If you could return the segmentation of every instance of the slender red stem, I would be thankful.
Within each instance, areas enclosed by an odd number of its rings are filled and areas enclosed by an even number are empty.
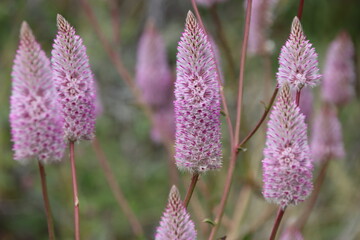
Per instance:
[[[300,0],[298,10],[297,16],[299,20],[301,20],[303,12],[304,0]]]
[[[239,141],[239,137],[241,121],[242,100],[243,90],[244,71],[245,67],[246,59],[247,46],[249,33],[251,16],[252,0],[248,0],[247,3],[246,15],[244,35],[242,46],[240,65],[240,71],[238,92],[237,109],[236,126],[234,136],[231,147],[231,154],[230,161],[227,173],[224,189],[220,203],[219,209],[216,216],[215,221],[215,225],[212,229],[210,235],[208,239],[212,240],[214,239],[218,229],[220,227],[225,208],[229,194],[232,182],[232,180],[236,164],[236,161],[238,153],[237,148]]]
[[[77,185],[76,168],[75,161],[74,146],[74,142],[72,141],[71,140],[69,144],[70,148],[70,158],[71,168],[72,178],[73,192],[74,212],[74,218],[75,236],[75,240],[80,240],[80,232],[79,213],[79,208],[78,189]]]
[[[197,182],[199,178],[199,173],[197,172],[195,172],[192,177],[191,182],[187,191],[187,193],[185,198],[183,202],[184,206],[187,208],[189,203],[194,190]]]
[[[130,223],[132,230],[136,236],[140,237],[144,236],[144,232],[140,223],[140,222],[132,210],[120,187],[120,186],[117,182],[113,172],[110,166],[106,156],[97,138],[95,138],[93,142],[93,148],[100,164],[104,172],[106,179],[115,198],[118,204]]]
[[[270,236],[269,240],[274,240],[280,224],[286,209],[286,206],[285,208],[279,207],[279,208],[275,222]]]
[[[297,91],[296,94],[296,105],[299,106],[300,102],[301,89]]]
[[[45,210],[47,221],[48,230],[49,238],[51,240],[55,240],[54,226],[53,221],[51,209],[49,199],[47,190],[47,186],[46,175],[44,167],[40,161],[38,161],[38,163],[40,174],[41,180],[42,192],[44,203]]]

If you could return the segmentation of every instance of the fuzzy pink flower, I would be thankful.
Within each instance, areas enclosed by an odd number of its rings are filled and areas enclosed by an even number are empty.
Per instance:
[[[178,168],[195,172],[204,172],[208,170],[217,169],[221,167],[221,161],[222,157],[220,140],[221,136],[220,127],[220,99],[218,77],[216,71],[216,66],[214,60],[214,55],[211,49],[211,44],[206,34],[198,24],[193,14],[189,11],[186,21],[185,30],[178,45],[177,64],[177,78],[175,84],[175,100],[176,138],[176,152],[175,157]]]
[[[90,68],[85,46],[84,46],[81,38],[75,33],[75,29],[59,14],[57,18],[58,33],[53,45],[52,56],[53,76],[56,86],[58,101],[61,107],[61,114],[64,121],[64,134],[66,139],[70,141],[87,140],[91,140],[94,136],[95,114],[95,101],[96,97],[93,76]]]
[[[154,142],[158,143],[166,141],[170,141],[173,142],[175,137],[175,122],[174,109],[172,103],[170,106],[159,109],[153,113],[154,115],[154,124],[151,133],[151,137]]]
[[[250,26],[248,46],[247,50],[251,54],[256,55],[260,55],[265,53],[271,51],[271,47],[272,43],[268,38],[270,26],[272,25],[273,21],[273,14],[274,8],[278,1],[279,0],[253,0],[252,5],[252,12]]]
[[[15,151],[14,160],[25,161],[31,158],[36,158],[42,162],[45,163],[61,160],[65,149],[65,143],[63,140],[62,123],[58,115],[58,109],[56,101],[54,97],[55,89],[53,85],[50,62],[45,53],[37,42],[30,28],[26,22],[22,22],[19,47],[15,59],[12,74],[12,94],[10,102],[11,107],[10,114],[10,120],[12,132],[13,150]]]
[[[354,56],[354,47],[350,37],[348,33],[342,31],[337,37],[331,44],[328,50],[327,55],[324,72],[324,78],[322,88],[322,97],[325,101],[339,105],[343,105],[349,102],[353,97],[355,93],[354,90],[355,75]]]
[[[341,125],[337,117],[336,109],[330,105],[326,104],[321,108],[320,113],[316,116],[312,130],[312,135],[311,148],[313,157],[315,161],[322,161],[333,158],[344,158],[345,154],[342,138],[342,134]]]
[[[171,71],[167,60],[165,44],[162,37],[155,27],[154,23],[151,20],[147,25],[142,35],[139,43],[137,55],[136,78],[136,83],[142,94],[143,99],[150,107],[158,108],[167,104],[173,93],[173,81]]]
[[[189,215],[186,210],[180,198],[179,190],[173,185],[170,192],[167,206],[160,221],[160,225],[157,229],[157,234],[156,232],[155,240],[195,240],[197,235],[194,224],[191,220]]]
[[[205,7],[210,7],[215,4],[218,3],[224,2],[228,0],[196,0],[196,2],[200,5],[204,6]]]
[[[279,58],[279,64],[280,64],[277,75],[278,84],[281,88],[284,84],[288,83],[292,89],[299,90],[304,86],[308,86],[313,87],[317,85],[321,76],[319,73],[317,55],[314,49],[305,36],[299,19],[295,17],[292,24],[291,31],[289,38],[285,44],[282,48]]]
[[[268,124],[266,147],[264,150],[263,169],[263,195],[269,201],[277,203],[283,208],[290,205],[294,205],[305,200],[312,191],[312,162],[310,158],[310,152],[307,140],[307,127],[304,121],[304,116],[291,98],[289,86],[285,84],[282,89],[276,104],[273,109]]]

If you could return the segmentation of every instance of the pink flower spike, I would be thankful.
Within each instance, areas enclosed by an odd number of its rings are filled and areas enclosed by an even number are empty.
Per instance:
[[[156,232],[155,240],[195,240],[197,235],[194,224],[190,218],[189,214],[187,213],[186,209],[181,201],[179,192],[175,185],[173,186],[170,192],[167,206],[160,221],[160,225],[157,229],[157,234]]]
[[[149,21],[141,37],[138,47],[136,71],[136,83],[142,94],[143,101],[144,101],[150,106],[154,108],[159,108],[168,104],[169,100],[173,95],[173,80],[171,71],[168,63],[165,45],[162,37],[156,28],[154,21]]]
[[[89,64],[88,58],[86,54],[86,49],[81,38],[75,33],[75,29],[58,13],[57,18],[58,33],[53,45],[52,56],[53,76],[55,83],[58,97],[58,101],[61,107],[61,115],[64,121],[64,131],[65,139],[71,141],[86,140],[90,140],[94,137],[95,113],[95,89],[93,77]]]
[[[208,8],[215,4],[227,1],[228,0],[196,0],[196,1],[198,4]]]
[[[198,24],[193,14],[189,11],[186,19],[185,30],[179,43],[177,58],[177,78],[175,84],[175,100],[176,138],[176,152],[175,157],[178,168],[192,172],[206,172],[206,171],[220,168],[222,163],[220,121],[220,90],[214,57],[209,40],[206,34]]]
[[[292,24],[291,31],[289,38],[285,44],[282,48],[279,58],[279,67],[277,75],[278,84],[281,87],[288,82],[291,88],[298,91],[305,86],[315,87],[314,86],[318,85],[321,75],[317,72],[319,72],[318,65],[317,54],[314,49],[305,36],[299,19],[295,17]]]
[[[278,204],[283,208],[290,205],[295,205],[303,201],[308,197],[312,190],[312,172],[313,168],[309,148],[307,141],[307,127],[304,121],[304,115],[300,113],[300,109],[291,98],[289,85],[285,84],[282,89],[279,97],[271,113],[267,131],[266,146],[264,150],[263,169],[263,194],[266,200]]]
[[[58,115],[58,110],[56,101],[54,97],[55,89],[52,80],[52,74],[49,60],[39,44],[36,40],[30,28],[26,22],[22,22],[19,47],[16,54],[12,74],[12,95],[10,101],[10,122],[11,126],[14,155],[14,159],[20,161],[25,162],[33,157],[44,163],[49,163],[62,160],[65,148],[65,143],[63,140],[62,123]]]
[[[341,125],[337,117],[336,109],[328,104],[325,104],[321,109],[319,114],[316,116],[312,130],[312,135],[311,148],[313,157],[315,161],[321,161],[328,160],[332,158],[336,158],[340,159],[345,157],[345,153],[342,138],[342,134]]]
[[[324,78],[322,88],[322,98],[326,101],[335,104],[339,106],[343,105],[349,102],[355,95],[354,86],[356,76],[355,75],[354,54],[355,52],[353,44],[349,35],[347,32],[341,32],[336,38],[330,45],[329,49],[328,49],[324,72]]]

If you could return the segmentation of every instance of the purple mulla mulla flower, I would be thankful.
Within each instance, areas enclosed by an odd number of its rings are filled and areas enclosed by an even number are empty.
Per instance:
[[[200,5],[204,6],[205,7],[210,7],[215,4],[227,1],[228,0],[196,0],[196,2]]]
[[[53,77],[55,82],[59,105],[61,106],[61,115],[64,121],[64,138],[70,141],[87,140],[91,140],[94,136],[95,114],[95,102],[96,96],[94,82],[92,73],[90,69],[88,58],[86,54],[86,49],[81,38],[75,33],[75,29],[59,14],[57,18],[58,33],[53,45],[52,55]]]
[[[311,149],[313,157],[315,161],[321,161],[328,160],[332,158],[344,158],[345,154],[342,138],[342,134],[341,125],[337,117],[336,109],[332,106],[326,103],[321,109],[319,114],[316,117],[312,129]]]
[[[153,21],[149,21],[141,37],[138,47],[136,71],[136,83],[141,92],[143,100],[150,106],[154,108],[158,108],[168,104],[173,92],[173,80],[171,71],[167,59],[165,44],[162,37],[156,28]]]
[[[192,172],[203,172],[214,169],[220,168],[222,164],[220,121],[220,98],[218,77],[213,53],[211,49],[211,44],[205,32],[198,24],[193,14],[189,11],[186,19],[185,30],[179,43],[177,58],[177,78],[175,84],[175,100],[176,138],[175,142],[176,146],[176,152],[175,157],[178,168]]]
[[[291,88],[297,91],[301,90],[302,87],[307,86],[313,87],[317,85],[321,76],[318,72],[319,72],[318,65],[317,54],[314,49],[305,36],[299,19],[295,17],[292,24],[291,31],[289,38],[285,44],[282,48],[279,58],[279,67],[278,71],[277,76],[278,83],[280,87],[287,83],[289,84]]]
[[[310,152],[307,140],[307,127],[304,121],[304,116],[291,98],[289,85],[285,84],[282,89],[279,97],[271,113],[267,131],[266,146],[264,150],[263,169],[263,195],[269,201],[277,203],[284,208],[289,205],[294,205],[305,200],[312,190],[312,162],[310,156]]]
[[[353,97],[355,93],[354,88],[355,77],[354,52],[354,47],[350,37],[348,33],[342,31],[330,45],[328,50],[325,64],[323,85],[322,86],[322,97],[325,101],[339,105],[343,105],[349,102]]]
[[[63,138],[62,123],[59,117],[57,103],[54,97],[55,89],[53,85],[50,62],[45,53],[37,42],[30,28],[26,22],[22,22],[19,47],[15,59],[12,74],[12,93],[10,101],[10,121],[12,133],[13,149],[15,151],[14,158],[16,160],[25,162],[31,158],[36,158],[42,162],[47,163],[61,160],[66,146]]]
[[[160,221],[160,225],[157,229],[155,237],[155,240],[168,240],[172,239],[181,240],[195,240],[197,235],[194,224],[190,218],[190,217],[180,198],[179,190],[175,187],[177,186],[173,186],[170,192],[167,206]]]

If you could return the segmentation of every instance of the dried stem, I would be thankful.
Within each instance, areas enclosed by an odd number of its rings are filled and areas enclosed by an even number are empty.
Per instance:
[[[198,172],[194,172],[192,177],[191,182],[187,191],[187,193],[185,198],[183,202],[184,206],[187,208],[192,195],[195,188],[197,182],[199,178],[199,174]]]
[[[44,203],[45,211],[47,220],[48,232],[49,236],[49,240],[55,240],[54,226],[53,221],[51,209],[50,205],[49,200],[47,189],[46,175],[44,167],[40,161],[38,161],[39,170],[40,172],[41,182],[42,192]]]
[[[229,112],[227,103],[223,89],[223,88],[224,87],[220,87],[220,94],[223,107],[226,120],[228,128],[231,145],[233,145],[233,139],[234,141],[233,132],[233,128]],[[202,21],[202,19],[199,13],[195,0],[191,0],[194,11],[197,18],[201,27],[202,27],[205,32],[207,32],[205,27]],[[216,67],[216,71],[218,76],[220,76],[219,65],[215,58]],[[220,85],[221,86],[222,84],[220,78],[221,77],[218,77],[218,81]],[[211,43],[212,52],[214,52],[214,50],[212,45]]]
[[[300,102],[301,89],[297,91],[296,94],[296,105],[299,106]]]
[[[300,0],[298,10],[297,16],[299,20],[301,20],[303,12],[304,0]]]
[[[286,209],[286,207],[284,208],[280,206],[278,211],[276,219],[271,233],[269,240],[274,240],[276,236],[276,234],[282,219]]]
[[[133,232],[138,238],[144,236],[144,232],[140,223],[140,222],[132,210],[127,201],[118,183],[117,182],[113,172],[110,166],[106,156],[103,150],[100,145],[100,144],[96,137],[93,141],[93,148],[95,151],[98,160],[104,172],[106,179],[115,198],[118,204],[125,215],[129,221]]]
[[[217,4],[213,4],[210,9],[210,12],[214,23],[216,28],[217,36],[224,52],[228,65],[229,69],[230,77],[232,80],[235,76],[235,65],[228,42],[226,38],[226,36],[217,11]]]
[[[247,45],[249,33],[251,14],[252,0],[248,0],[247,4],[245,25],[244,36],[242,47],[241,57],[240,64],[240,71],[238,91],[237,112],[236,122],[236,126],[234,136],[231,147],[231,154],[230,161],[227,173],[224,189],[220,203],[220,206],[216,216],[215,221],[216,225],[212,229],[210,235],[208,239],[213,240],[219,227],[220,227],[226,204],[229,194],[232,182],[232,178],[234,173],[238,152],[236,147],[237,147],[239,140],[239,136],[241,121],[242,100],[243,90],[244,71],[246,59]]]
[[[72,141],[71,140],[69,144],[70,148],[70,158],[71,168],[72,178],[73,192],[74,212],[74,218],[75,236],[75,240],[80,240],[80,232],[79,213],[79,206],[78,191],[76,173],[76,169],[74,151],[74,142]]]
[[[319,195],[320,190],[325,178],[327,169],[330,161],[330,159],[326,159],[321,165],[319,174],[315,182],[314,190],[309,200],[308,201],[306,206],[302,214],[295,223],[294,225],[301,231],[304,227],[315,205],[317,199]]]

